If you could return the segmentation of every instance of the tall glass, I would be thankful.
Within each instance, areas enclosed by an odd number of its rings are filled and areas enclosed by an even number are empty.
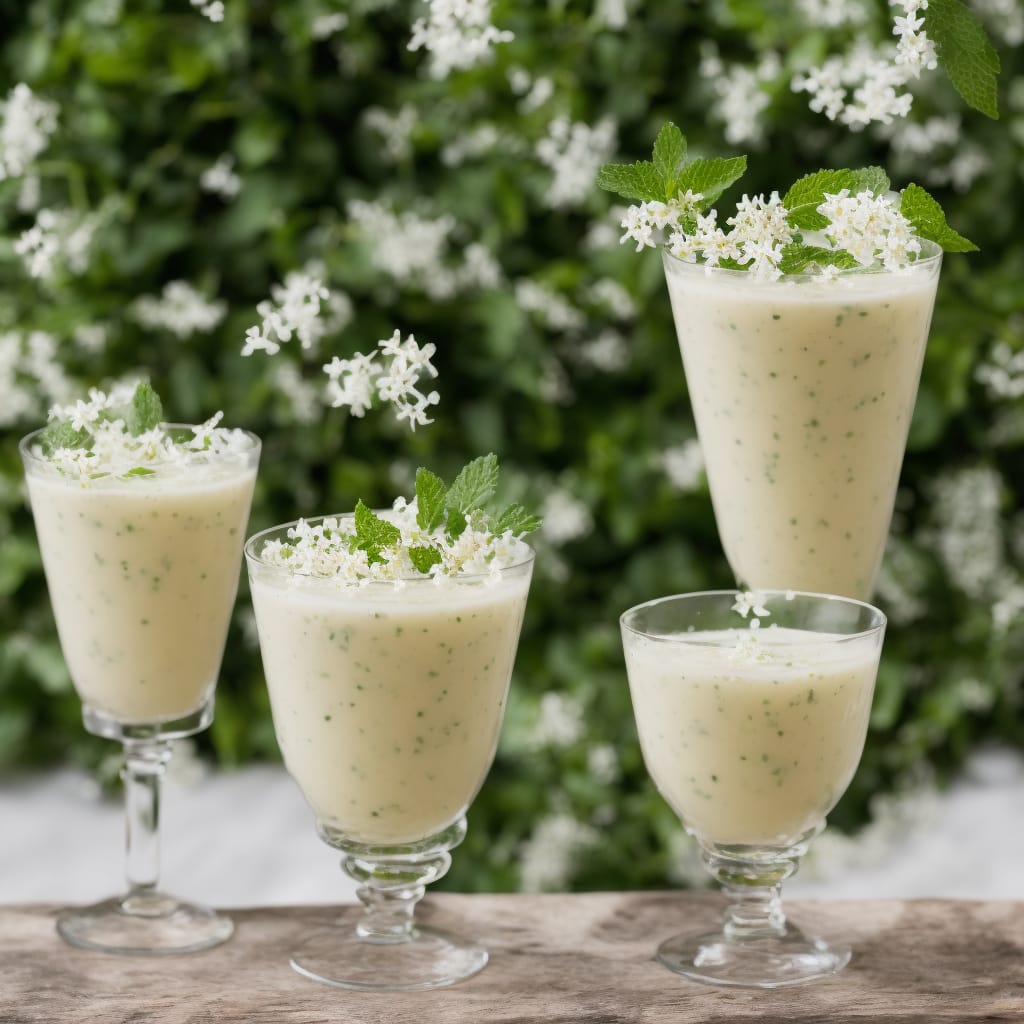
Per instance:
[[[183,465],[157,465],[151,475],[80,480],[64,475],[40,452],[35,431],[20,442],[31,506],[63,653],[83,707],[83,722],[89,732],[121,742],[127,821],[127,892],[91,907],[65,910],[58,918],[58,933],[72,945],[113,953],[153,955],[199,951],[229,939],[233,922],[209,909],[178,900],[158,889],[160,784],[172,750],[171,741],[204,730],[213,720],[214,692],[239,580],[240,558],[260,454],[260,439],[249,433],[235,451],[219,454],[196,453]],[[169,431],[191,438],[191,428],[170,424]]]
[[[786,919],[781,902],[781,883],[795,872],[810,840],[824,828],[826,817],[850,783],[862,753],[886,619],[872,606],[839,597],[788,592],[760,592],[760,628],[755,630],[735,611],[737,593],[729,591],[678,595],[644,603],[625,612],[620,621],[631,695],[645,764],[658,789],[699,844],[706,867],[722,887],[729,902],[723,930],[674,936],[660,945],[657,959],[674,971],[697,981],[768,988],[825,978],[843,968],[851,956],[847,943],[808,935]]]
[[[664,254],[664,266],[694,415],[705,461],[715,515],[724,551],[739,581],[754,588],[792,588],[868,599],[883,556],[934,303],[942,254],[935,244],[923,241],[922,258],[903,271],[846,271],[830,282],[805,274],[762,283],[746,272],[705,267]]]
[[[286,765],[315,814],[320,838],[343,854],[342,869],[356,881],[365,912],[353,930],[340,925],[311,937],[291,955],[292,968],[311,979],[342,987],[384,990],[426,989],[450,984],[480,971],[489,956],[479,943],[415,924],[414,911],[428,884],[447,873],[451,850],[466,836],[465,812],[481,786],[495,754],[532,571],[533,552],[499,575],[450,577],[439,584],[428,578],[346,584],[335,579],[300,575],[261,559],[267,541],[287,540],[290,523],[256,534],[245,547],[258,630],[276,734]]]

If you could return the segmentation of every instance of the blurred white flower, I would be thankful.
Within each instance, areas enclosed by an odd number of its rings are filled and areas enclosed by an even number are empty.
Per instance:
[[[548,493],[542,505],[541,512],[543,523],[540,533],[552,544],[561,545],[585,536],[593,529],[593,518],[587,505],[568,490],[562,487],[554,487]]]
[[[248,328],[242,351],[242,356],[250,356],[257,351],[263,351],[270,355],[277,354],[282,344],[296,337],[304,350],[314,351],[326,332],[325,322],[321,315],[322,304],[329,299],[329,292],[320,279],[302,271],[293,271],[286,275],[284,284],[271,287],[271,300],[264,300],[257,305],[257,312],[262,318],[261,325]]]
[[[347,14],[339,12],[317,15],[310,24],[310,35],[315,40],[324,40],[347,27],[349,18]]]
[[[887,615],[894,623],[905,624],[921,618],[927,613],[929,607],[925,590],[927,574],[919,560],[914,557],[912,549],[906,541],[891,535],[888,540],[883,561],[876,582],[877,596]]]
[[[566,813],[556,813],[544,817],[537,824],[528,840],[522,844],[520,855],[520,889],[526,892],[538,892],[564,889],[570,881],[575,862],[580,854],[597,845],[600,840],[600,832]]]
[[[222,0],[190,0],[191,5],[210,21],[218,23],[224,21],[225,8]]]
[[[41,200],[41,180],[37,174],[29,173],[24,176],[15,205],[20,213],[33,213],[39,208]]]
[[[528,279],[521,279],[515,282],[514,288],[516,301],[523,310],[536,316],[543,325],[551,330],[563,333],[571,333],[581,330],[585,325],[586,319],[583,313],[547,285]]]
[[[611,373],[617,372],[625,367],[629,360],[629,350],[625,339],[621,333],[611,328],[606,328],[592,338],[580,342],[576,350],[576,355],[579,362],[602,372]]]
[[[512,32],[496,28],[491,22],[492,0],[426,0],[428,8],[427,16],[419,18],[413,23],[413,33],[407,48],[412,51],[424,49],[430,54],[429,71],[434,78],[445,78],[454,70],[464,70],[491,60],[493,46],[510,41],[515,37]]]
[[[231,154],[223,153],[212,165],[202,172],[200,179],[200,187],[205,191],[229,199],[237,196],[242,186],[242,180],[234,169],[234,159]]]
[[[975,379],[986,387],[990,399],[1013,401],[1024,397],[1024,349],[1013,350],[1005,341],[997,341],[992,347],[986,360],[975,369]]]
[[[188,282],[180,280],[166,282],[159,296],[144,295],[135,300],[128,308],[129,316],[142,326],[152,330],[166,330],[180,339],[186,338],[195,333],[209,333],[219,325],[227,314],[227,304],[220,300],[209,300]]]
[[[82,350],[90,354],[100,354],[106,349],[108,338],[108,328],[102,324],[83,324],[75,327],[72,335],[74,340]]]
[[[67,400],[74,387],[59,362],[56,339],[42,331],[0,333],[0,427],[10,427],[29,417],[38,418],[50,404]]]
[[[493,124],[485,123],[457,134],[455,138],[445,143],[440,154],[442,163],[449,167],[461,166],[469,160],[486,156],[496,149],[500,143],[504,152],[513,153],[521,151],[522,141],[516,137],[503,135]]]
[[[383,108],[374,106],[366,109],[363,116],[365,124],[383,139],[383,153],[391,163],[398,163],[407,160],[412,154],[412,135],[418,123],[418,116],[415,108],[409,104],[405,104],[395,112],[388,111]]]
[[[631,320],[636,314],[636,306],[629,292],[623,285],[613,278],[601,278],[593,283],[586,291],[586,295],[589,301],[606,309],[618,320]]]
[[[678,445],[667,448],[660,455],[658,460],[669,481],[674,488],[683,492],[695,491],[700,486],[704,477],[705,463],[701,447],[698,439],[692,438]]]
[[[594,179],[602,164],[610,159],[616,146],[617,132],[615,120],[605,116],[592,127],[582,122],[573,122],[565,117],[557,117],[549,123],[546,137],[536,144],[537,158],[553,172],[553,178],[545,197],[547,205],[553,208],[565,208],[579,204],[592,193]]]
[[[709,112],[711,116],[723,124],[726,142],[735,145],[746,143],[757,145],[763,141],[764,133],[762,115],[772,101],[767,87],[780,75],[781,61],[774,51],[767,51],[755,66],[750,67],[739,64],[727,64],[721,60],[717,50],[712,44],[703,48],[699,70],[715,99]]]
[[[596,0],[594,7],[594,17],[608,28],[614,30],[622,30],[628,26],[630,13],[633,6],[634,0]]]
[[[320,403],[319,390],[303,378],[301,372],[293,363],[282,359],[273,363],[269,378],[273,387],[288,400],[291,407],[292,417],[296,423],[305,424],[315,423],[319,419]]]
[[[972,5],[989,24],[994,31],[1001,33],[1006,43],[1011,46],[1018,46],[1024,42],[1024,8],[1018,0],[972,0]]]
[[[537,720],[529,740],[529,746],[538,749],[563,749],[574,744],[583,737],[585,730],[583,703],[577,696],[550,691],[543,694],[540,700]]]
[[[0,180],[21,176],[46,149],[51,135],[56,131],[59,108],[56,103],[37,97],[26,83],[19,83],[8,93],[5,101],[0,102]]]
[[[588,770],[595,781],[603,785],[610,786],[617,782],[621,774],[620,760],[617,749],[610,744],[600,744],[591,747],[588,752],[587,759]]]
[[[92,240],[99,221],[91,215],[81,215],[66,209],[56,210],[46,208],[39,210],[34,225],[20,234],[13,248],[22,259],[30,275],[36,279],[50,280],[62,269],[76,276],[87,271]]]
[[[870,12],[861,0],[797,0],[797,7],[804,20],[811,25],[824,28],[837,28],[845,26],[862,25],[868,20]]]

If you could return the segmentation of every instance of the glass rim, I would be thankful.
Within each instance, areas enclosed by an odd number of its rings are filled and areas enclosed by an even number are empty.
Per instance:
[[[715,648],[724,646],[721,642],[705,640],[688,640],[686,634],[659,637],[626,622],[627,616],[665,603],[687,599],[722,597],[737,597],[749,592],[759,597],[780,598],[785,601],[801,598],[811,599],[823,603],[831,603],[867,609],[875,623],[868,628],[851,633],[831,636],[828,640],[816,642],[839,643],[851,642],[878,634],[887,627],[888,619],[882,610],[866,601],[834,594],[793,590],[763,589],[748,591],[732,589],[722,589],[679,593],[649,600],[626,609],[619,617],[620,630],[656,643],[677,644],[687,644],[694,647]],[[781,648],[804,646],[812,641],[795,641],[776,645]]]
[[[32,450],[32,446],[36,438],[49,427],[44,426],[35,429],[22,437],[18,444],[19,453],[26,464],[52,465],[50,460]],[[225,455],[246,455],[262,450],[262,439],[254,432],[244,428],[221,428],[216,429],[226,429],[243,434],[250,441],[249,446],[218,454]],[[159,426],[165,429],[190,430],[203,424],[193,424],[174,422],[162,422]],[[148,479],[146,476],[138,479]]]
[[[395,584],[414,585],[437,585],[437,576],[420,574],[395,577],[391,579],[364,579],[340,581],[336,577],[297,572],[287,567],[266,562],[255,550],[257,542],[267,539],[268,535],[279,532],[285,533],[299,523],[316,524],[328,519],[347,520],[354,518],[354,512],[349,512],[303,517],[268,527],[250,536],[243,545],[243,554],[249,566],[257,566],[262,570],[280,576],[358,589],[387,587],[394,588]],[[536,550],[521,538],[516,538],[526,551],[521,559],[501,568],[501,573],[520,569],[534,563]],[[492,578],[491,571],[480,573],[462,574],[442,577],[454,583],[484,581]],[[372,509],[376,515],[382,516],[390,513],[392,509]]]
[[[699,271],[706,276],[743,279],[760,286],[782,285],[793,283],[821,282],[820,275],[810,272],[788,274],[774,280],[755,280],[749,271],[717,266],[709,267],[705,264],[685,260],[672,254],[667,246],[661,246],[665,269],[685,273]],[[929,239],[919,238],[923,251],[918,259],[899,269],[888,269],[883,266],[856,267],[838,270],[837,279],[856,279],[864,277],[890,276],[897,277],[940,266],[944,252],[941,246]]]

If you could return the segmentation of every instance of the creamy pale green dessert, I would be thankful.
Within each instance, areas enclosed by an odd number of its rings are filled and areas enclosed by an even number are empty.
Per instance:
[[[806,277],[763,280],[739,271],[712,270],[665,255],[666,272],[677,332],[721,540],[731,566],[741,580],[755,588],[789,588],[864,598],[870,595],[886,542],[931,317],[939,271],[938,253],[900,271],[841,274],[835,281]]]
[[[125,724],[157,723],[183,717],[201,707],[215,686],[239,579],[240,557],[256,474],[254,461],[240,454],[224,461],[127,479],[105,478],[90,482],[66,478],[42,463],[28,469],[29,495],[63,653],[76,688],[83,702]]]
[[[767,628],[755,632],[747,629],[674,634],[669,643],[636,634],[624,645],[631,693],[645,764],[661,794],[693,833],[715,844],[788,844],[820,824],[850,783],[863,749],[881,645],[879,634],[843,638],[795,629]]]
[[[332,581],[300,580],[269,568],[252,572],[252,594],[277,737],[286,765],[319,819],[366,843],[397,843],[421,839],[449,825],[463,813],[479,789],[494,757],[531,575],[527,566],[503,571],[501,581],[454,580],[439,587],[429,580],[413,581],[398,589],[390,582],[340,587]]]

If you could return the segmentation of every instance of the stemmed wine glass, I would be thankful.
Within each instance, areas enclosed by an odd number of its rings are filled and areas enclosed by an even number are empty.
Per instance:
[[[532,571],[533,552],[524,545],[521,561],[494,574],[346,582],[333,576],[304,575],[263,556],[280,542],[287,544],[294,522],[254,535],[244,548],[276,734],[286,765],[315,814],[320,838],[343,854],[342,869],[356,881],[365,912],[354,928],[341,923],[310,937],[292,953],[291,966],[306,977],[340,987],[380,990],[424,989],[452,984],[481,970],[489,956],[480,943],[416,924],[413,913],[428,884],[444,875],[451,864],[450,851],[466,836],[465,812],[483,782],[495,754]],[[323,519],[303,521],[314,529]]]
[[[64,473],[42,451],[37,430],[20,443],[30,501],[64,657],[83,706],[83,721],[87,731],[122,743],[127,829],[127,892],[92,906],[61,912],[57,931],[70,944],[109,953],[153,955],[199,951],[224,942],[232,934],[233,922],[207,908],[178,900],[158,889],[160,786],[175,740],[205,730],[213,720],[215,687],[239,580],[240,559],[260,452],[257,436],[237,430],[227,450],[191,451],[175,462],[124,474],[82,478]],[[171,440],[185,444],[194,430],[182,424],[164,426]]]
[[[781,884],[797,870],[800,858],[851,781],[863,750],[886,619],[878,609],[857,601],[826,595],[773,591],[753,595],[722,591],[669,596],[630,608],[620,619],[630,690],[645,764],[656,786],[699,845],[707,869],[723,888],[729,903],[722,930],[674,936],[660,945],[657,958],[674,972],[708,983],[770,988],[818,979],[836,973],[850,960],[850,948],[843,942],[808,935],[786,919],[781,902]]]

